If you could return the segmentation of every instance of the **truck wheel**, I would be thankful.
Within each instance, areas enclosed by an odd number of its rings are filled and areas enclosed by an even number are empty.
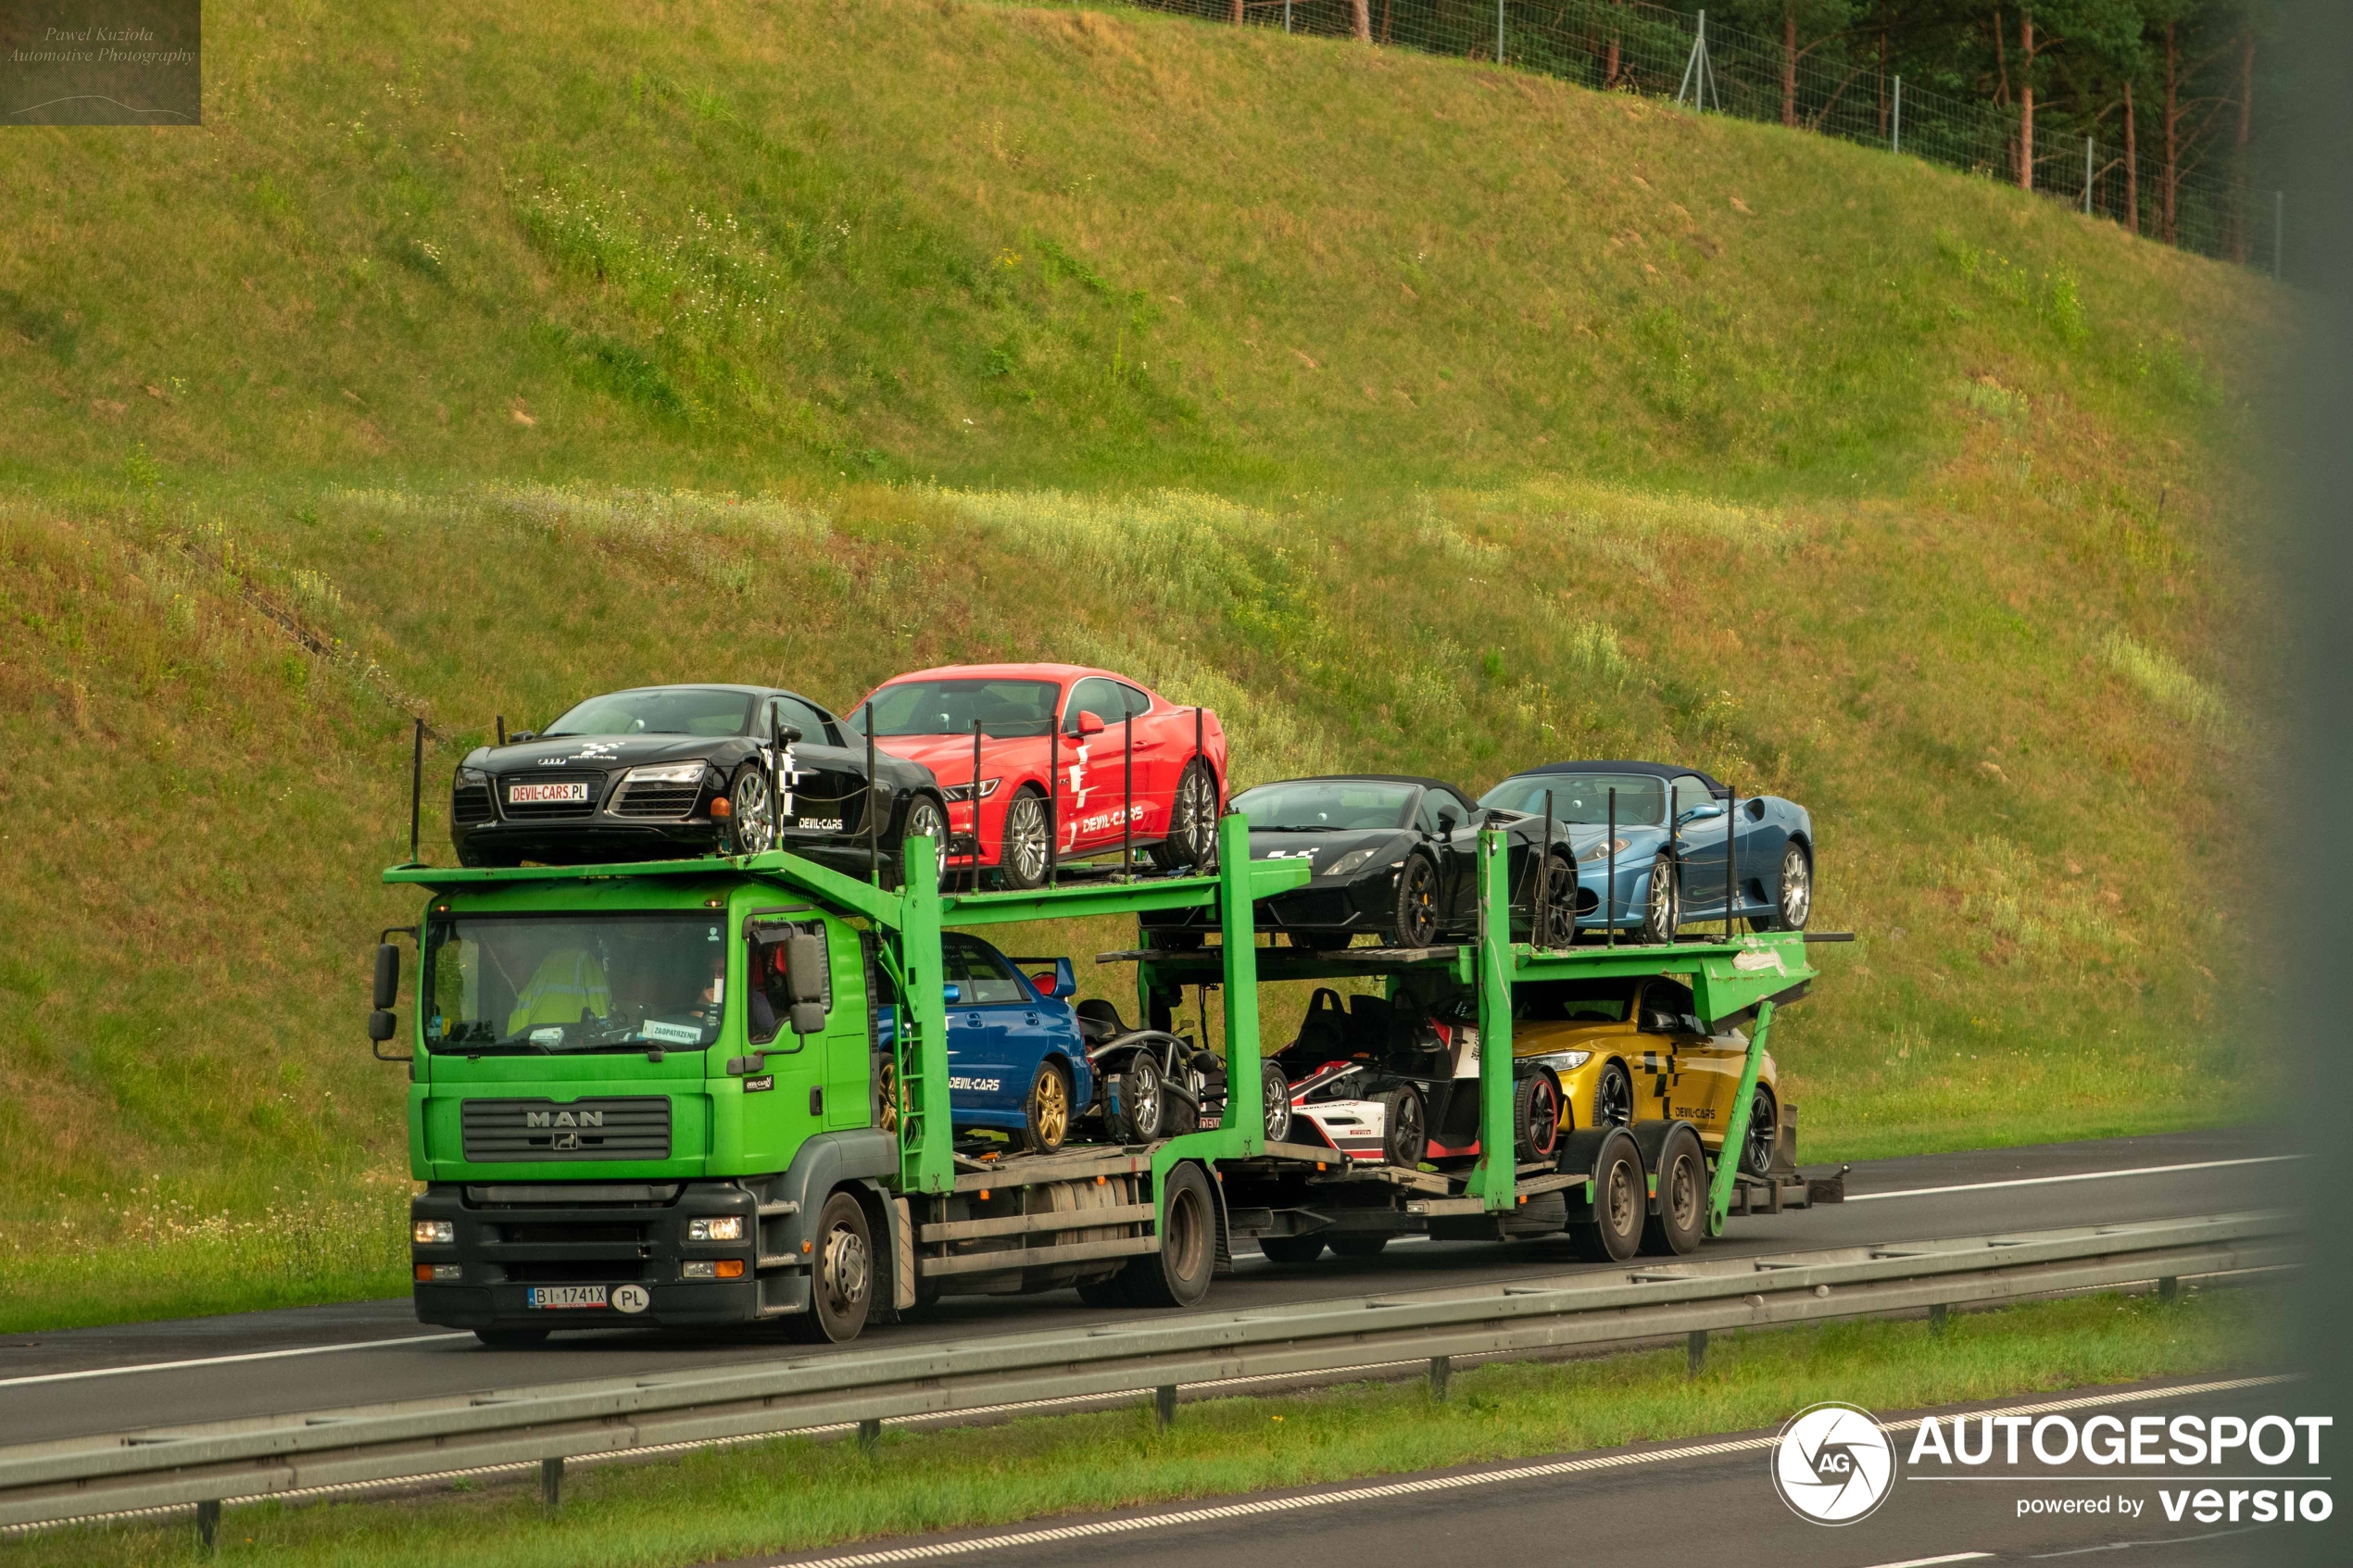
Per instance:
[[[1522,1160],[1550,1160],[1558,1144],[1562,1122],[1562,1098],[1558,1082],[1550,1069],[1540,1067],[1514,1085],[1514,1128],[1517,1158]]]
[[[811,1309],[806,1314],[784,1320],[791,1337],[809,1343],[840,1343],[856,1337],[864,1326],[872,1306],[875,1269],[871,1237],[863,1209],[849,1192],[837,1191],[827,1198],[820,1215],[812,1260]]]
[[[1268,1143],[1287,1142],[1291,1129],[1294,1112],[1288,1078],[1280,1066],[1270,1060],[1262,1060],[1262,1084],[1264,1105],[1264,1135]]]
[[[1380,1256],[1390,1238],[1384,1235],[1360,1235],[1333,1236],[1328,1243],[1334,1254],[1344,1259],[1365,1260]]]
[[[1009,804],[1000,833],[1000,874],[1006,887],[1024,890],[1038,888],[1045,884],[1050,843],[1053,832],[1046,800],[1034,786],[1025,785]]]
[[[1777,1146],[1778,1123],[1776,1103],[1771,1090],[1759,1084],[1755,1094],[1745,1138],[1741,1151],[1740,1167],[1744,1173],[1761,1178],[1768,1176],[1771,1171]]]
[[[551,1331],[542,1328],[494,1328],[474,1330],[478,1341],[488,1349],[530,1349],[544,1345]]]
[[[1020,1134],[1022,1146],[1034,1153],[1051,1154],[1061,1148],[1068,1133],[1072,1115],[1072,1089],[1064,1069],[1050,1060],[1040,1064],[1024,1105],[1025,1123]]]
[[[1567,1229],[1579,1255],[1588,1261],[1623,1262],[1637,1255],[1645,1221],[1646,1195],[1639,1152],[1631,1136],[1620,1131],[1607,1137],[1594,1165],[1590,1218],[1571,1222]]]
[[[1672,942],[1680,926],[1680,893],[1676,884],[1675,861],[1669,854],[1662,853],[1655,858],[1649,878],[1639,940],[1646,944],[1664,944]]]
[[[1266,1236],[1256,1238],[1260,1250],[1270,1261],[1284,1264],[1302,1264],[1312,1262],[1320,1258],[1325,1248],[1326,1241],[1322,1236]]]
[[[1705,1160],[1699,1138],[1688,1126],[1677,1126],[1670,1131],[1660,1150],[1656,1196],[1658,1211],[1645,1220],[1641,1250],[1651,1255],[1684,1255],[1696,1250],[1705,1236],[1708,1193]]]
[[[1428,1152],[1427,1119],[1420,1092],[1411,1084],[1402,1085],[1378,1097],[1384,1109],[1383,1157],[1388,1163],[1411,1170],[1418,1167]]]
[[[1199,1165],[1188,1161],[1172,1169],[1166,1181],[1161,1208],[1161,1251],[1134,1259],[1121,1271],[1128,1302],[1140,1307],[1189,1308],[1204,1298],[1210,1288],[1216,1255],[1216,1223],[1214,1197]]]
[[[1116,1079],[1118,1114],[1116,1135],[1126,1143],[1151,1143],[1162,1135],[1166,1098],[1158,1061],[1146,1051],[1139,1050],[1131,1055]]]

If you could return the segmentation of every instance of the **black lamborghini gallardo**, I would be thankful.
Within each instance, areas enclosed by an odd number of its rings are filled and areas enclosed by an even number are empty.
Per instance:
[[[944,847],[948,832],[944,799],[930,769],[880,752],[869,781],[867,748],[823,708],[794,693],[761,686],[710,684],[634,688],[588,698],[537,733],[522,732],[470,754],[455,770],[450,811],[452,845],[463,865],[596,864],[787,848],[856,856],[866,844],[868,801],[877,814],[876,847],[892,859],[905,838],[925,834]]]

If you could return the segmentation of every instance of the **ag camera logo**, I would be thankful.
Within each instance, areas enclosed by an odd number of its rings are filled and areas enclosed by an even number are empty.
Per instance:
[[[1782,1426],[1771,1454],[1772,1475],[1777,1492],[1794,1513],[1811,1522],[1832,1526],[1850,1524],[1869,1516],[1884,1501],[1895,1480],[1896,1458],[1893,1442],[1869,1412],[1849,1404],[1829,1400],[1800,1411]]]

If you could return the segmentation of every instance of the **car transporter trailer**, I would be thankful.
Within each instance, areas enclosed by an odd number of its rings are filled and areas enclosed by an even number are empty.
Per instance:
[[[384,880],[427,892],[421,927],[395,929],[431,950],[433,922],[673,914],[709,921],[727,965],[717,1042],[690,1051],[643,1039],[619,1054],[474,1052],[428,1033],[424,971],[409,1030],[414,1289],[421,1321],[477,1330],[490,1343],[534,1343],[552,1326],[705,1325],[773,1320],[806,1338],[844,1339],[941,1294],[1076,1287],[1093,1304],[1193,1305],[1240,1237],[1434,1236],[1467,1239],[1570,1232],[1623,1258],[1650,1221],[1654,1244],[1686,1251],[1734,1215],[1835,1197],[1799,1179],[1790,1160],[1793,1115],[1782,1118],[1771,1175],[1760,1180],[1737,1170],[1775,1007],[1802,996],[1815,975],[1803,932],[1544,950],[1511,940],[1503,834],[1479,834],[1479,935],[1458,947],[1309,952],[1259,947],[1252,905],[1308,879],[1303,862],[1249,859],[1246,822],[1220,821],[1216,873],[1095,880],[1022,892],[943,893],[933,843],[910,839],[898,889],[785,852],[626,865],[495,869],[393,868]],[[942,929],[1086,919],[1192,907],[1214,909],[1221,942],[1200,949],[1104,955],[1135,960],[1146,1022],[1164,1022],[1186,985],[1220,988],[1227,1092],[1212,1123],[1151,1141],[978,1158],[956,1147],[950,1100]],[[1257,990],[1263,980],[1383,976],[1392,990],[1445,987],[1474,997],[1479,1037],[1478,1157],[1453,1173],[1355,1161],[1333,1149],[1266,1139]],[[1570,1130],[1544,1161],[1515,1160],[1511,995],[1523,983],[1653,975],[1684,977],[1709,1028],[1751,1022],[1744,1068],[1714,1173],[1686,1122]],[[755,960],[789,985],[773,1043],[747,1035]],[[396,1035],[399,952],[380,943],[371,1034],[379,1047]],[[1681,1148],[1694,1155],[1664,1185],[1658,1168]],[[879,1006],[897,1010],[888,1045],[877,1047]]]

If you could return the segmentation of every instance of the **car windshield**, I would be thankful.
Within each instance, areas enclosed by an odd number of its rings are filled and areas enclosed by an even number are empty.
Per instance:
[[[1541,982],[1514,987],[1514,1018],[1519,1022],[1617,1022],[1627,1020],[1635,986],[1633,980]]]
[[[704,688],[648,688],[605,695],[584,701],[540,732],[543,736],[671,734],[714,737],[745,734],[754,709],[750,694]]]
[[[907,681],[884,686],[871,697],[875,737],[970,734],[976,720],[986,735],[998,738],[1047,735],[1051,731],[1060,689],[1056,683],[1034,680],[970,678]],[[862,731],[866,709],[862,707],[846,718],[849,727]]]
[[[1341,780],[1304,780],[1257,786],[1234,797],[1232,809],[1242,813],[1252,830],[1301,832],[1405,828],[1419,785],[1390,782]]]
[[[1552,814],[1554,821],[1604,826],[1609,819],[1609,792],[1616,790],[1616,820],[1620,826],[1664,826],[1667,800],[1665,781],[1651,776],[1611,773],[1533,773],[1506,778],[1480,797],[1480,806],[1535,815],[1544,812],[1546,792],[1552,795]]]
[[[508,918],[444,916],[428,926],[424,958],[425,1039],[429,1050],[447,1054],[553,1054],[619,1050],[698,1049],[717,1039],[725,994],[724,926],[699,911],[688,913]]]

